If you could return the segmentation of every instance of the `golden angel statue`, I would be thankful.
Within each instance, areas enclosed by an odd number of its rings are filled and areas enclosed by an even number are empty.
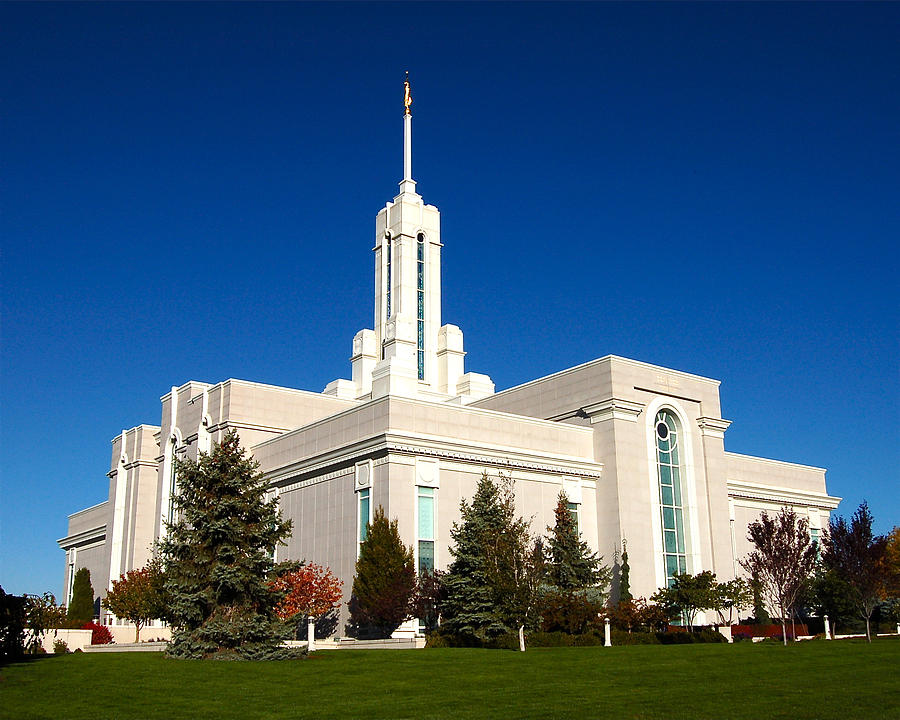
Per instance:
[[[410,89],[409,76],[407,71],[406,75],[406,79],[404,83],[404,100],[405,114],[408,115],[410,114],[410,108],[412,101]]]

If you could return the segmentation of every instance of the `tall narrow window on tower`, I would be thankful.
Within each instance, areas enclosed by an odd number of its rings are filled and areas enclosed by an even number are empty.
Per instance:
[[[671,585],[675,574],[687,572],[686,563],[685,537],[681,480],[683,472],[680,459],[679,432],[678,422],[673,414],[667,410],[661,410],[657,415],[655,421],[655,431],[660,499],[660,508],[662,525],[664,565],[667,585]]]
[[[391,315],[391,302],[392,280],[392,239],[390,233],[385,233],[386,259],[386,315],[385,320],[389,320]]]
[[[425,290],[424,286],[425,266],[425,236],[420,232],[417,236],[417,363],[419,380],[425,380],[425,346],[424,342],[425,334]]]

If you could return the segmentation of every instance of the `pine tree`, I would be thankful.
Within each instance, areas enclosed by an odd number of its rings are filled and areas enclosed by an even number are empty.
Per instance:
[[[550,583],[561,590],[568,591],[590,587],[600,587],[604,593],[608,587],[611,573],[609,569],[601,566],[602,559],[595,556],[586,543],[580,539],[574,518],[568,507],[569,502],[565,492],[560,492],[555,510],[555,525],[549,529],[548,546],[549,561],[548,566],[548,579]]]
[[[175,629],[167,652],[172,656],[190,658],[229,657],[259,659],[283,656],[279,648],[285,629],[276,616],[275,607],[280,597],[269,589],[268,582],[274,570],[273,553],[275,546],[290,535],[291,524],[280,517],[276,499],[265,500],[266,484],[256,462],[245,455],[236,433],[230,431],[208,456],[202,452],[198,462],[180,460],[176,465],[179,492],[174,502],[178,517],[160,546],[166,573],[166,588],[169,598],[169,618]]]
[[[351,624],[359,635],[365,637],[388,637],[403,622],[412,616],[416,589],[416,579],[412,549],[404,546],[400,538],[397,520],[388,521],[380,505],[375,511],[365,539],[360,546],[349,606]]]
[[[483,643],[512,631],[497,604],[491,581],[485,549],[490,540],[499,536],[504,528],[504,514],[501,504],[501,488],[484,472],[470,504],[464,500],[460,504],[461,522],[454,524],[451,530],[453,546],[449,549],[454,558],[444,579],[445,592],[443,629],[470,642]]]
[[[67,609],[66,624],[73,628],[78,628],[94,619],[94,592],[91,584],[90,571],[86,568],[80,568],[74,575],[72,590],[72,596]]]

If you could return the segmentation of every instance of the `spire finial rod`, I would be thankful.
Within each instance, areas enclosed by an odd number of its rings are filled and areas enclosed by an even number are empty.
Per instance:
[[[411,161],[411,119],[410,106],[412,103],[409,78],[409,74],[407,70],[404,85],[404,149],[403,180],[401,183],[402,192],[408,189],[413,192],[415,186],[412,182]],[[410,186],[405,183],[412,183]]]

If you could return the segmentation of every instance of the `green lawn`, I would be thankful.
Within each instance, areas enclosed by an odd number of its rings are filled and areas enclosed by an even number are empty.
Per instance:
[[[900,718],[900,641],[881,639],[869,646],[859,641],[797,643],[786,648],[776,644],[703,645],[533,649],[526,652],[453,649],[414,651],[320,651],[307,660],[261,663],[169,660],[156,653],[77,654],[44,658],[0,668],[0,718],[54,718],[236,718],[416,718],[670,718]]]

